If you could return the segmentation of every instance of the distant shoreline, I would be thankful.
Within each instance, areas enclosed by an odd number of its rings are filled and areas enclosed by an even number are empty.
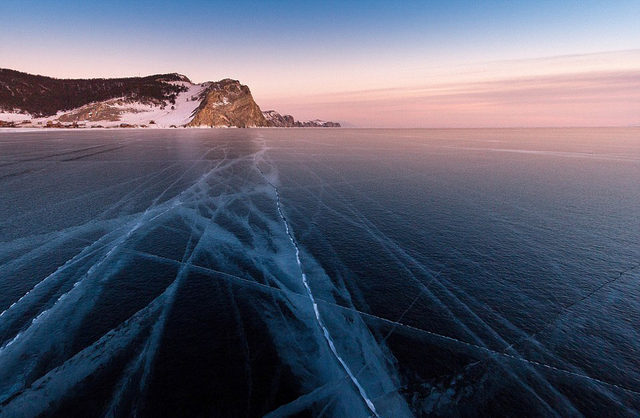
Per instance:
[[[311,129],[326,130],[326,127],[259,127],[261,126],[251,127],[221,126],[207,127],[209,126],[200,126],[196,127],[192,126],[162,127],[121,127],[117,126],[111,127],[52,127],[18,126],[12,127],[0,127],[0,133],[5,132],[57,132],[62,131],[66,132],[75,131],[126,131],[145,131],[168,130],[206,130],[247,129],[262,129],[275,130],[279,129],[286,130],[309,130]],[[343,129],[406,129],[404,128],[340,128]],[[422,128],[408,128],[411,129],[424,129]]]
[[[70,127],[54,128],[27,126],[29,127],[16,126],[14,127],[0,127],[0,133],[15,132],[58,132],[62,131],[66,132],[79,131],[83,132],[90,131],[144,131],[167,130],[214,130],[237,129],[298,130],[325,130],[328,128],[320,127],[249,127],[241,128],[233,126],[231,127],[222,126],[216,127],[191,127],[187,126],[173,127],[80,127],[74,128]],[[499,131],[506,130],[586,130],[599,129],[628,130],[640,130],[640,126],[561,126],[559,127],[413,127],[409,128],[405,127],[400,128],[388,127],[343,127],[339,130],[397,130],[401,131],[420,130],[441,130],[452,131],[456,130],[465,131],[476,130],[480,131],[493,130]]]

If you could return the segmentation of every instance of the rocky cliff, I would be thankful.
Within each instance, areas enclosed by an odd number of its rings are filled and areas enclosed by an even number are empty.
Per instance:
[[[331,122],[323,121],[318,119],[310,121],[297,121],[290,115],[282,115],[274,110],[263,111],[263,113],[270,127],[341,127],[340,123],[336,122]]]
[[[263,114],[268,123],[272,127],[296,127],[296,122],[293,117],[294,116],[288,115],[282,115],[274,110],[268,110],[263,112]]]
[[[231,127],[265,127],[269,126],[262,112],[254,100],[249,88],[245,85],[240,84],[238,80],[225,79],[218,82],[212,83],[201,93],[200,97],[201,103],[195,111],[193,119],[186,126]]]

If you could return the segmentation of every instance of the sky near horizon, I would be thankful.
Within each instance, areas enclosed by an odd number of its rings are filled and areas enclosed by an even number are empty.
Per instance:
[[[198,0],[156,1],[0,0],[0,67],[63,78],[117,77],[179,72],[198,82],[229,77],[248,85],[262,110],[274,109],[302,120],[316,118],[341,121],[348,126],[375,127],[620,126],[640,126],[640,0],[468,1],[463,0],[386,2],[380,1],[243,1],[225,2]]]

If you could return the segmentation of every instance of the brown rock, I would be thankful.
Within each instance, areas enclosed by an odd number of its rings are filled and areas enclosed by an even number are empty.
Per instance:
[[[199,107],[195,110],[193,119],[189,122],[187,126],[232,127],[265,127],[269,125],[258,106],[255,102],[248,87],[239,83],[237,80],[226,79],[211,84],[202,94],[202,101]]]
[[[282,115],[274,110],[268,110],[263,112],[263,113],[270,127],[296,127],[296,122],[293,117],[294,116],[288,115]]]

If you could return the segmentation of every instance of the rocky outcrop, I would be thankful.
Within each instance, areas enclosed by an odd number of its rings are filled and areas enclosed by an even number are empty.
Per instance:
[[[84,121],[88,122],[103,121],[120,121],[121,115],[126,114],[139,113],[143,111],[134,107],[141,103],[123,99],[115,99],[102,102],[89,104],[73,110],[59,116],[57,120],[61,122],[73,122]],[[152,106],[161,106],[162,102],[158,103],[150,101],[144,104]]]
[[[262,112],[254,100],[248,87],[239,83],[237,80],[225,79],[218,82],[212,83],[202,92],[200,97],[201,101],[200,105],[194,112],[194,117],[186,126],[230,127],[267,127],[269,125]]]
[[[277,111],[273,110],[268,110],[263,112],[263,114],[268,123],[270,127],[296,127],[296,122],[293,117],[294,116],[288,115],[280,115]]]
[[[267,110],[269,111],[262,112],[270,127],[341,127],[340,123],[332,122],[322,121],[318,119],[311,121],[307,121],[303,122],[294,120],[293,116],[289,115],[282,115],[274,110]]]
[[[302,122],[298,122],[297,121],[296,126],[301,127],[341,127],[340,123],[336,122],[326,121],[324,121],[317,119],[315,120]]]

